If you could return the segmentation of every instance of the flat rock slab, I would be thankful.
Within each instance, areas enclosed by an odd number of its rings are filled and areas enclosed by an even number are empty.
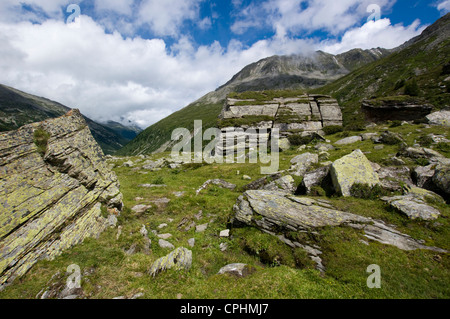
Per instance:
[[[351,144],[362,141],[362,137],[360,136],[352,136],[340,140],[334,143],[336,145],[346,145]]]
[[[380,221],[353,214],[332,209],[329,204],[324,202],[305,197],[299,197],[280,192],[276,192],[257,190],[251,191],[246,191],[243,195],[239,197],[233,208],[236,221],[247,225],[256,227],[264,231],[274,234],[281,232],[302,231],[311,232],[318,228],[322,228],[328,226],[347,226],[358,229],[363,229],[367,237],[377,241],[395,246],[401,249],[409,250],[420,249],[427,249],[440,252],[446,251],[435,247],[424,246],[409,236],[401,233]]]
[[[236,186],[235,184],[232,184],[224,180],[220,179],[212,179],[214,180],[209,180],[204,183],[196,192],[197,195],[203,190],[205,189],[211,184],[224,188],[228,189],[233,190],[237,187]]]
[[[400,212],[407,216],[411,219],[432,220],[436,219],[440,216],[440,212],[436,209],[426,204],[425,203],[410,196],[397,196],[390,198],[382,198],[387,202],[391,205],[390,206],[396,209]]]
[[[135,206],[131,209],[134,213],[140,214],[144,213],[151,208],[153,207],[150,205],[137,205]]]

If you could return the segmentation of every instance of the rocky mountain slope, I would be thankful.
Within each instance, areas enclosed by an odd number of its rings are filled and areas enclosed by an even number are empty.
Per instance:
[[[343,109],[344,117],[344,124],[361,123],[365,120],[360,110],[363,100],[372,98],[394,100],[401,103],[406,101],[410,104],[417,104],[420,100],[422,104],[430,104],[439,109],[450,106],[450,14],[447,14],[430,26],[419,36],[412,39],[398,48],[390,55],[384,58],[366,65],[328,85],[311,91],[316,93],[329,94],[338,99]],[[412,95],[414,101],[409,103]]]
[[[50,118],[55,118],[65,114],[71,109],[61,104],[42,97],[40,97],[26,93],[4,85],[0,85],[0,131],[8,131],[17,129],[22,126],[31,123],[43,121]],[[129,128],[114,122],[103,124],[98,123],[84,116],[95,139],[100,145],[105,153],[112,153],[121,148],[138,134],[140,130],[136,128]]]
[[[233,77],[230,81],[179,111],[174,113],[166,118],[148,128],[117,153],[121,155],[130,155],[147,154],[157,151],[163,151],[169,147],[171,139],[171,132],[177,128],[186,128],[193,131],[194,120],[202,120],[204,129],[215,126],[227,95],[231,92],[241,92],[259,90],[309,89],[319,87],[331,82],[349,73],[356,68],[379,59],[389,54],[389,50],[379,48],[370,50],[355,49],[336,56],[321,51],[315,52],[308,56],[304,55],[278,56],[269,57],[247,66]]]
[[[23,126],[19,130],[0,133],[0,289],[28,271],[31,266],[41,259],[52,259],[66,249],[82,241],[86,238],[98,236],[109,224],[114,224],[123,205],[116,174],[110,171],[105,162],[103,152],[93,138],[85,120],[78,110],[74,109],[61,117]]]

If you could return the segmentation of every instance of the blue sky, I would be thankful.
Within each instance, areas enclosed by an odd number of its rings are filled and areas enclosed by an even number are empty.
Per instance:
[[[369,49],[375,47],[393,48],[421,33],[425,28],[450,11],[450,0],[216,0],[212,1],[200,0],[1,0],[0,5],[0,56],[0,82],[28,92],[53,99],[71,107],[77,107],[86,115],[98,121],[112,120],[135,123],[144,128],[192,102],[226,82],[246,65],[275,54],[308,54],[316,49],[336,54],[355,48]],[[372,13],[366,11],[371,4],[380,8],[380,20],[366,21]],[[72,13],[66,11],[70,4],[78,5],[81,14],[71,23],[67,23]]]

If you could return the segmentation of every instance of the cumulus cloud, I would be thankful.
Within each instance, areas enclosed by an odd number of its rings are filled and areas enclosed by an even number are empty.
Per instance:
[[[144,0],[139,9],[139,21],[140,23],[149,25],[153,32],[158,36],[176,36],[180,27],[181,27],[184,21],[189,20],[197,20],[199,17],[199,4],[204,0]]]
[[[135,120],[144,128],[193,101],[227,81],[244,66],[270,55],[299,52],[302,47],[310,47],[305,40],[285,41],[281,39],[262,40],[247,48],[238,41],[232,41],[226,49],[216,41],[210,45],[195,47],[190,37],[182,37],[169,51],[164,40],[160,39],[125,38],[117,32],[110,34],[106,33],[104,28],[88,16],[81,15],[80,28],[72,28],[61,21],[49,20],[39,24],[24,22],[17,24],[0,23],[0,37],[3,41],[2,50],[7,58],[0,60],[0,82],[34,94],[47,97],[60,102],[70,107],[77,107],[86,115],[96,120]]]
[[[342,52],[352,48],[393,47],[401,44],[422,31],[418,21],[409,26],[392,25],[388,19],[367,23],[360,27],[344,22],[352,27],[345,30],[339,40],[321,42],[317,39],[296,37],[294,33],[316,22],[315,28],[332,28],[339,20],[334,12],[319,11],[318,4],[321,0],[309,1],[309,8],[327,21],[313,20],[313,13],[300,11],[302,1],[268,0],[260,5],[250,4],[237,19],[243,23],[233,25],[235,32],[243,32],[252,25],[261,28],[265,22],[276,29],[275,35],[248,45],[232,38],[226,45],[215,41],[207,45],[198,45],[189,31],[183,32],[183,23],[188,20],[196,22],[198,28],[209,29],[213,23],[211,18],[199,16],[199,6],[203,0],[144,0],[140,1],[92,0],[94,11],[101,13],[93,18],[85,14],[82,6],[79,28],[65,24],[64,13],[67,0],[49,0],[43,8],[38,0],[22,0],[29,5],[34,5],[33,10],[17,9],[17,1],[1,0],[0,9],[20,10],[21,14],[11,14],[15,19],[4,17],[5,12],[0,10],[0,83],[12,86],[27,92],[55,100],[73,108],[77,107],[86,115],[97,121],[115,120],[125,123],[132,121],[144,128],[187,105],[226,82],[245,66],[268,56],[277,55],[308,53],[318,49],[334,53]],[[340,9],[345,22],[348,15],[358,20],[362,14],[353,0],[344,0],[343,4],[348,10]],[[143,39],[135,31],[143,25],[150,26],[153,33],[158,34],[163,38]],[[34,15],[39,19],[39,13],[44,17],[40,23],[31,23],[28,15]],[[236,11],[244,2],[240,0],[233,0]],[[310,20],[297,21],[299,15]],[[81,3],[81,0],[71,0],[70,3]],[[173,36],[169,42],[164,36]],[[390,0],[382,0],[387,6]],[[290,2],[300,6],[294,8]]]
[[[437,5],[437,8],[438,10],[444,12],[442,13],[446,13],[450,12],[450,0],[445,0],[447,1],[443,1]]]
[[[389,19],[385,18],[377,21],[370,21],[358,28],[354,28],[347,31],[342,37],[341,41],[326,41],[322,42],[321,49],[332,54],[337,54],[345,52],[355,48],[368,49],[380,47],[388,49],[394,48],[402,44],[412,38],[420,34],[427,26],[420,26],[420,21],[418,20],[414,21],[411,25],[406,27],[402,25],[392,25]]]
[[[339,1],[319,0],[267,0],[261,4],[259,1],[250,3],[242,12],[239,18],[234,24],[232,30],[241,35],[246,29],[264,24],[274,30],[279,36],[283,36],[287,34],[295,35],[306,32],[313,32],[319,30],[323,30],[335,35],[340,33],[355,25],[364,18],[368,16],[367,9],[369,5],[373,4],[373,0],[343,0]],[[383,10],[389,10],[396,0],[378,0],[377,4]],[[259,11],[259,15],[254,13]]]

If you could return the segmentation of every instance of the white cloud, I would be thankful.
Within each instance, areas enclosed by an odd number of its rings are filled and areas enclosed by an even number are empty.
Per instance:
[[[446,13],[450,12],[450,0],[447,0],[442,2],[437,5],[437,9],[440,11],[444,11],[442,12]]]
[[[310,47],[305,40],[286,41],[282,39],[260,40],[247,49],[239,41],[232,41],[228,47],[224,49],[217,41],[208,46],[195,47],[189,37],[183,37],[169,50],[162,39],[123,38],[118,32],[107,34],[104,28],[89,17],[82,15],[80,28],[71,28],[62,21],[49,20],[37,25],[27,22],[10,24],[0,23],[1,52],[5,58],[0,59],[0,82],[33,94],[50,98],[71,107],[77,107],[85,114],[95,120],[135,120],[144,127],[150,125],[171,113],[183,107],[226,82],[243,67],[262,58],[276,54],[295,53],[305,47]]]
[[[195,20],[199,19],[199,4],[204,0],[143,0],[139,9],[139,22],[143,24],[148,24],[154,33],[158,36],[177,36],[179,29],[186,20]]]
[[[246,29],[264,24],[270,27],[280,36],[284,36],[287,34],[297,35],[301,33],[306,33],[318,30],[323,30],[335,35],[340,33],[360,22],[364,17],[368,17],[367,7],[375,2],[372,0],[342,0],[338,1],[322,0],[268,0],[262,3],[258,2],[252,3],[247,7],[243,9],[239,19],[233,25],[232,30],[238,34],[242,34]],[[389,10],[397,0],[378,0],[377,3],[383,10]],[[260,14],[255,15],[259,10]]]
[[[332,54],[336,54],[348,51],[355,48],[368,49],[380,47],[388,49],[394,48],[402,44],[412,38],[420,34],[424,30],[426,26],[420,26],[420,21],[418,20],[414,21],[410,26],[405,27],[401,25],[392,25],[389,19],[385,18],[377,21],[370,21],[358,28],[347,30],[340,41],[323,41],[321,49]]]
[[[96,10],[103,11],[110,11],[123,15],[131,15],[133,11],[133,8],[134,0],[95,0],[95,6]]]
[[[286,17],[285,21],[274,15],[270,22],[279,28],[276,36],[256,42],[249,47],[237,40],[231,40],[225,48],[216,41],[206,46],[197,46],[189,32],[179,32],[184,21],[191,20],[208,27],[213,22],[200,18],[199,5],[202,0],[190,0],[186,1],[170,0],[161,1],[145,0],[141,3],[143,9],[140,13],[142,21],[131,23],[127,17],[133,1],[105,3],[97,0],[98,10],[112,10],[115,18],[95,21],[90,16],[82,15],[80,28],[72,28],[65,24],[64,17],[45,21],[39,24],[6,20],[0,15],[0,82],[30,93],[49,98],[71,107],[77,107],[87,116],[99,121],[115,120],[124,122],[133,121],[145,128],[220,86],[245,66],[268,56],[305,53],[319,49],[336,53],[357,47],[367,48],[397,46],[422,31],[417,22],[407,27],[391,25],[389,20],[384,19],[347,30],[340,41],[319,43],[316,39],[298,39],[289,34],[298,27],[295,10],[293,16],[289,16],[289,3],[282,0],[271,0],[267,3],[278,4],[276,11]],[[140,23],[148,23],[154,32],[163,35],[174,35],[176,42],[169,49],[163,39],[143,39],[133,34]],[[61,0],[51,0],[46,6],[46,10],[62,13]],[[245,14],[255,17],[254,24],[262,23],[258,19],[261,8],[249,6]],[[235,0],[234,5],[240,5],[242,0]],[[2,0],[0,7],[5,3],[12,0]],[[31,3],[38,0],[23,0]],[[105,32],[119,29],[120,32]]]

